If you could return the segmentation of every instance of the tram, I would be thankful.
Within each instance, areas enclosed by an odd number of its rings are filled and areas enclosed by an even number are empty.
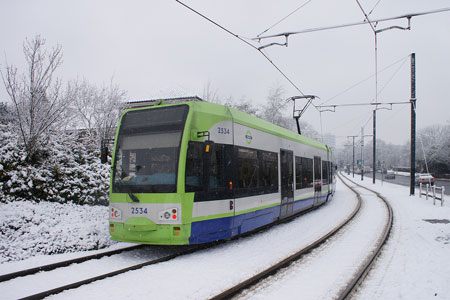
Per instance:
[[[305,210],[322,204],[331,198],[334,192],[335,181],[331,149],[324,144],[227,106],[200,101],[191,101],[167,105],[162,101],[158,105],[129,109],[121,117],[116,135],[112,163],[109,211],[109,231],[112,240],[144,244],[171,245],[199,244],[230,238],[297,214]]]

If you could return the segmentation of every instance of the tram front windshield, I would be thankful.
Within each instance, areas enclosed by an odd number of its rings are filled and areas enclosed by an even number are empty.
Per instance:
[[[188,110],[188,105],[177,106],[131,111],[123,116],[119,132],[116,148],[113,176],[113,192],[126,193],[171,193],[176,192],[176,181],[181,139]]]

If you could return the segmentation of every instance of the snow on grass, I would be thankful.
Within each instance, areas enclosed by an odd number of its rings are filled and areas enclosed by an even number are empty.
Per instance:
[[[43,202],[37,203],[26,201],[17,201],[8,203],[0,203],[0,263],[26,259],[37,255],[62,253],[91,250],[107,247],[115,243],[109,240],[108,225],[108,206],[94,206]]]
[[[377,181],[376,185],[370,184],[371,178],[362,184],[370,188],[375,189],[385,196],[393,208],[394,214],[393,228],[389,239],[376,263],[374,268],[365,280],[356,298],[363,299],[450,299],[450,265],[448,261],[450,254],[450,212],[449,197],[444,198],[447,200],[442,208],[439,201],[434,205],[432,199],[426,200],[417,196],[409,196],[409,187]]]
[[[56,295],[51,299],[84,299],[88,298],[113,299],[139,299],[143,298],[162,299],[205,299],[241,280],[264,267],[268,259],[273,260],[281,259],[306,242],[322,228],[335,223],[338,214],[342,213],[354,196],[344,191],[343,186],[338,183],[335,198],[325,206],[288,223],[279,225],[259,234],[229,242],[211,249],[104,280]],[[449,284],[450,265],[448,261],[450,254],[450,197],[446,197],[447,202],[442,208],[439,201],[434,207],[431,200],[410,195],[408,187],[378,181],[375,186],[369,177],[365,185],[382,193],[392,205],[394,212],[394,226],[390,238],[355,298],[362,299],[450,299],[450,288]],[[50,247],[50,240],[55,240],[62,244],[78,241],[80,251],[92,245],[90,238],[96,235],[96,240],[108,242],[106,207],[66,205],[48,203],[15,202],[0,205],[0,228],[1,232],[0,249],[3,262],[5,250],[9,253],[37,244],[36,240]],[[56,256],[65,256],[70,254],[42,255],[25,260],[1,264],[4,270],[40,262]],[[329,267],[337,268],[336,259],[322,259],[315,272],[329,272]],[[31,228],[22,228],[15,241],[12,239],[14,231],[8,225],[22,223]],[[290,294],[295,295],[297,289],[305,289],[304,281],[289,287]],[[311,288],[330,289],[319,280]],[[42,237],[42,233],[51,230],[53,236]],[[285,291],[280,291],[273,296],[281,299]],[[100,262],[92,268],[99,269],[104,267]],[[8,227],[9,239],[2,232]],[[73,278],[74,274],[67,272],[66,277]],[[44,220],[34,224],[31,220]],[[111,247],[118,247],[122,243],[116,243]],[[24,258],[35,254],[28,253]],[[276,284],[272,288],[276,293]],[[40,282],[32,282],[37,286]]]

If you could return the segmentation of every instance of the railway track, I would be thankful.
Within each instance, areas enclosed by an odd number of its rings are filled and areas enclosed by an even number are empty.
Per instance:
[[[283,260],[278,264],[267,269],[250,279],[246,280],[240,284],[212,298],[213,299],[226,299],[238,294],[242,290],[258,283],[262,278],[266,278],[270,279],[270,276],[278,272],[279,269],[290,265],[293,261],[297,260],[314,249],[319,247],[333,236],[340,232],[343,227],[350,222],[357,216],[361,206],[361,199],[350,214],[338,226],[331,230],[319,240],[306,246],[300,251]],[[141,263],[125,268],[111,272],[107,272],[104,274],[69,284],[64,285],[28,296],[21,298],[24,299],[40,299],[66,290],[75,288],[85,284],[124,273],[132,270],[136,270],[143,267],[162,262],[167,261],[179,256],[194,252],[200,249],[204,249],[212,246],[212,244],[198,248],[185,249],[188,251],[180,251]],[[352,289],[345,289],[350,291],[346,294],[349,295]],[[332,238],[337,240],[337,237]],[[355,280],[356,283],[360,281]]]
[[[368,256],[366,260],[361,266],[358,271],[352,279],[345,288],[341,292],[338,298],[340,300],[348,299],[351,295],[364,279],[373,265],[377,256],[381,253],[382,248],[387,241],[389,237],[392,228],[393,222],[393,212],[392,208],[386,199],[379,193],[373,190],[358,184],[351,180],[347,178],[347,180],[360,187],[375,194],[378,198],[382,200],[386,207],[388,214],[387,221],[383,230],[383,232],[379,239],[376,247],[374,251]],[[354,189],[350,188],[356,193],[357,193]]]
[[[191,246],[184,246],[182,250],[137,264],[124,268],[119,269],[96,276],[60,286],[24,297],[20,296],[20,299],[25,299],[29,300],[34,299],[40,299],[63,292],[63,291],[76,288],[93,282],[122,274],[133,270],[137,270],[141,268],[170,260],[180,256],[192,253],[199,250],[206,249],[225,242],[223,241],[211,242],[213,243]],[[23,277],[28,276],[41,272],[48,272],[73,265],[107,257],[144,248],[147,245],[137,245],[130,247],[109,251],[59,262],[1,275],[0,276],[0,283],[5,282]],[[239,238],[252,235],[265,230],[277,224],[288,222],[299,216],[317,208],[316,207],[301,212],[288,218],[284,219],[272,224],[268,225],[262,227],[237,237],[235,238]]]
[[[358,201],[353,211],[340,223],[326,234],[321,237],[295,253],[264,270],[255,275],[248,279],[234,286],[209,299],[212,300],[216,300],[229,299],[237,295],[242,292],[246,289],[250,288],[270,276],[275,274],[282,269],[287,267],[291,264],[322,245],[330,238],[335,235],[343,228],[357,215],[361,208],[361,197],[358,197]]]
[[[89,278],[47,290],[26,296],[20,296],[19,299],[25,299],[29,300],[36,299],[42,299],[51,295],[57,294],[63,291],[79,287],[83,285],[114,276],[130,271],[139,269],[151,265],[167,261],[183,255],[189,254],[199,250],[210,247],[214,244],[208,244],[195,247],[184,247],[179,251],[140,263]],[[29,276],[37,273],[50,271],[69,266],[73,264],[81,263],[101,258],[107,256],[111,256],[138,249],[145,247],[147,245],[137,245],[131,247],[115,250],[93,255],[78,258],[47,265],[29,269],[3,275],[0,277],[1,281],[6,282],[9,280],[20,280],[20,277]]]
[[[81,263],[86,261],[95,259],[99,259],[103,257],[118,254],[123,252],[135,250],[143,247],[145,245],[136,245],[130,247],[108,251],[92,255],[85,256],[50,264],[40,266],[28,269],[18,271],[0,275],[0,282],[2,282],[16,278],[31,275],[36,273],[46,271],[50,271],[59,268],[65,267],[75,263]]]
[[[270,281],[271,276],[276,276],[281,270],[285,271],[291,265],[296,261],[304,257],[314,249],[318,248],[323,245],[334,236],[358,215],[361,209],[362,203],[361,193],[346,183],[340,178],[342,182],[354,192],[358,200],[358,203],[353,212],[341,223],[328,233],[292,255],[282,260],[268,268],[230,288],[211,298],[211,300],[238,298],[245,296],[245,292],[264,282]],[[392,224],[393,215],[390,206],[380,194],[358,185],[360,187],[368,190],[374,193],[385,203],[388,213],[388,217],[381,236],[378,240],[375,249],[371,254],[367,256],[365,260],[344,287],[338,293],[337,299],[347,299],[366,276],[377,256],[380,252],[389,235]],[[357,185],[354,181],[353,184]]]

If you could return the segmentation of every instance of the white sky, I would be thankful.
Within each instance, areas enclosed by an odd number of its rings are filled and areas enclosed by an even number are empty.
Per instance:
[[[299,94],[258,52],[185,8],[174,1],[158,0],[119,1],[115,0],[79,1],[14,1],[0,0],[0,63],[3,71],[7,62],[24,68],[22,45],[25,38],[31,38],[38,34],[47,39],[47,47],[62,44],[65,61],[58,73],[65,81],[80,77],[99,85],[109,82],[111,76],[128,94],[129,100],[140,100],[161,96],[202,95],[203,88],[209,81],[222,98],[249,99],[255,104],[263,105],[270,88],[280,83],[286,90],[286,98]],[[288,48],[276,46],[267,49],[267,53],[304,93],[320,96],[314,104],[370,103],[375,96],[375,81],[373,77],[344,94],[330,99],[375,73],[374,34],[368,25],[355,27],[291,36]],[[450,118],[450,12],[412,18],[412,31],[392,30],[378,34],[378,71],[400,60],[400,62],[378,74],[379,102],[410,101],[410,69],[409,54],[415,51],[417,64],[418,129],[434,124],[447,122]],[[186,0],[186,3],[235,33],[247,37],[253,37],[307,1],[233,0],[208,1]],[[313,0],[303,8],[268,32],[272,34],[309,28],[363,21],[364,17],[355,0]],[[340,142],[346,142],[346,136],[360,134],[362,126],[366,124],[365,134],[372,133],[372,107],[338,108],[336,113],[322,113],[322,132],[335,134]],[[377,137],[400,145],[409,139],[410,117],[410,105],[397,105],[392,111],[382,110],[377,113]],[[370,17],[377,19],[450,7],[449,0],[399,0],[395,1],[381,0]],[[313,106],[304,114],[304,120],[310,123],[320,132],[321,126],[319,112]],[[359,0],[366,11],[370,11],[379,0]],[[406,26],[406,20],[379,24],[378,28],[394,25]],[[0,102],[8,99],[2,84],[0,90]],[[270,41],[284,42],[284,38]]]

